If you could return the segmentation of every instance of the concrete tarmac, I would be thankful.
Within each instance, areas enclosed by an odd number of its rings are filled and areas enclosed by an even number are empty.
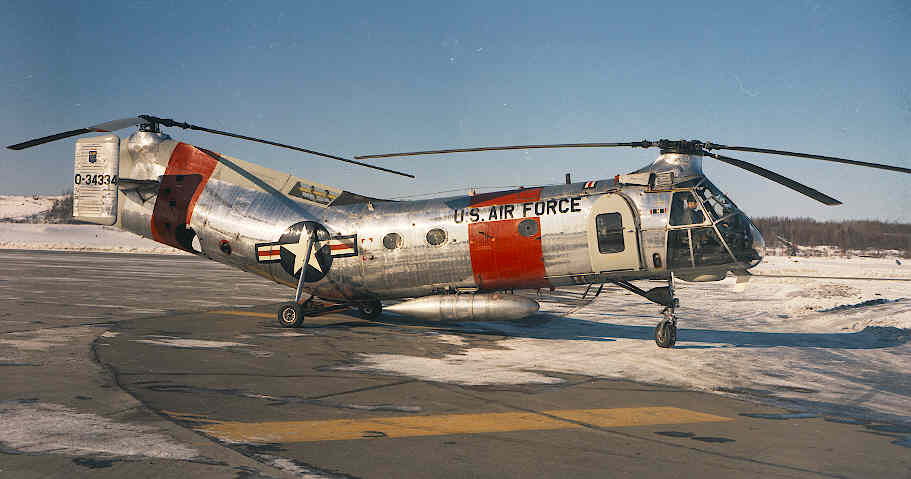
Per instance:
[[[309,477],[761,477],[911,477],[911,453],[899,442],[908,432],[891,425],[804,415],[711,394],[599,378],[562,375],[564,382],[555,385],[465,386],[355,370],[364,352],[434,357],[456,353],[467,347],[438,340],[439,333],[459,336],[472,348],[496,348],[503,336],[471,325],[436,325],[387,316],[369,322],[348,311],[309,318],[301,329],[281,329],[274,318],[276,306],[294,292],[218,264],[190,257],[0,251],[0,328],[0,362],[5,379],[0,394],[0,477],[96,476]],[[531,320],[527,328],[547,328],[547,321]]]

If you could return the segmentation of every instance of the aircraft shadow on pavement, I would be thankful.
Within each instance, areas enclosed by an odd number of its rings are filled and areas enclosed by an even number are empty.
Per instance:
[[[565,317],[558,314],[540,313],[524,320],[479,322],[434,322],[417,320],[385,312],[381,317],[367,324],[355,322],[336,324],[336,327],[390,326],[417,327],[442,332],[490,335],[536,339],[594,341],[610,342],[619,339],[632,339],[654,342],[654,326],[626,325]],[[911,331],[890,327],[869,326],[861,331],[840,333],[818,333],[766,332],[696,329],[679,326],[676,349],[707,349],[727,347],[754,347],[758,348],[787,346],[794,347],[837,349],[876,349],[894,347],[911,341]]]
[[[782,346],[841,349],[874,349],[898,346],[911,341],[911,331],[890,327],[869,326],[861,331],[841,333],[820,333],[762,332],[727,330],[694,329],[678,326],[677,349],[704,349],[720,347],[777,347]],[[542,313],[530,319],[540,324],[523,326],[521,321],[501,328],[496,327],[503,335],[536,339],[575,340],[602,340],[631,339],[654,341],[655,326],[625,325],[564,317],[557,315]],[[542,324],[541,319],[550,319]]]

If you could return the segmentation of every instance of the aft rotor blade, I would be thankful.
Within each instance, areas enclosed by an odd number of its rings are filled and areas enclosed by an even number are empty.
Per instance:
[[[481,147],[461,148],[447,149],[424,151],[377,154],[355,156],[356,159],[368,159],[411,156],[471,152],[534,149],[571,148],[617,147],[641,147],[645,148],[654,146],[653,142],[645,140],[644,141],[612,143],[578,143],[556,144],[528,145],[490,146]]]
[[[231,137],[275,146],[285,148],[310,154],[370,168],[407,177],[412,178],[416,177],[410,174],[356,161],[341,157],[307,149],[263,139],[203,127],[183,122],[178,122],[172,119],[164,119],[141,114],[141,117],[149,121],[154,122],[167,127],[177,127]]]
[[[816,190],[793,180],[754,164],[745,161],[705,151],[701,154],[711,157],[728,164],[739,167],[782,185],[816,200],[827,205],[840,205],[842,202]]]
[[[710,143],[706,143],[704,147],[707,149],[721,149],[750,152],[771,154],[821,160],[846,164],[882,169],[911,174],[911,169],[897,166],[875,163],[859,161],[842,158],[828,156],[778,150],[760,148],[736,146],[729,146]]]
[[[58,133],[44,137],[30,140],[13,145],[6,147],[13,150],[20,150],[50,142],[92,132],[110,132],[129,127],[139,125],[148,121],[139,117],[133,117],[108,122],[84,128]]]

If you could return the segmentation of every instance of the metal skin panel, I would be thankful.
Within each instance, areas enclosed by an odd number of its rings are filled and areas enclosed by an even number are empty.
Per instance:
[[[630,188],[625,195],[636,205],[639,213],[640,233],[642,254],[644,263],[649,270],[662,271],[666,269],[666,249],[667,231],[669,219],[671,192],[664,191],[660,192],[649,192],[644,188]]]
[[[469,206],[468,197],[409,202],[387,202],[346,206],[338,208],[338,217],[329,223],[352,225],[358,236],[363,286],[378,297],[417,296],[445,290],[453,290],[476,287],[472,272],[468,240],[468,227],[464,224],[455,224],[453,211]],[[427,243],[427,232],[434,228],[439,228],[446,232],[446,241],[438,247]],[[390,250],[383,246],[383,237],[390,233],[397,233],[403,237],[402,247]]]
[[[634,172],[637,173],[649,171],[655,173],[664,172],[668,171],[672,172],[676,180],[687,178],[692,178],[704,176],[702,169],[702,156],[673,153],[663,153],[652,163]]]
[[[327,299],[356,302],[365,300],[423,296],[441,292],[554,286],[630,278],[667,278],[666,268],[653,266],[650,253],[664,254],[667,212],[645,215],[647,211],[669,202],[670,192],[648,192],[646,186],[619,186],[612,179],[488,194],[402,202],[364,199],[340,206],[329,206],[287,194],[301,181],[310,195],[322,185],[187,145],[180,146],[165,135],[140,132],[121,144],[121,171],[137,180],[161,180],[156,191],[131,190],[121,183],[118,226],[150,238],[157,213],[155,207],[168,185],[166,178],[183,156],[177,148],[191,148],[192,155],[206,155],[180,173],[201,175],[194,188],[195,205],[185,208],[189,231],[196,235],[195,247],[186,248],[186,239],[178,245],[215,260],[295,288],[298,281],[277,261],[260,261],[273,255],[258,255],[257,245],[280,252],[289,228],[303,221],[317,222],[328,231],[331,244],[328,250],[345,252],[326,260],[325,273],[318,281],[303,284],[305,291]],[[625,199],[632,223],[645,228],[642,239],[634,232],[626,242],[642,245],[644,271],[594,272],[590,258],[589,223],[595,203],[606,194]],[[507,244],[492,258],[480,259],[480,246],[469,241],[471,231],[493,233]],[[684,168],[670,161],[683,160],[662,154],[662,165],[693,173],[699,164],[690,160]],[[438,245],[429,244],[426,233],[435,227],[445,231],[445,241]],[[402,247],[387,249],[382,240],[390,232],[402,236]],[[533,220],[539,231],[529,236],[518,232],[523,220]],[[485,284],[484,275],[494,272],[499,275],[493,283]],[[326,187],[329,196],[348,194]],[[215,166],[208,172],[196,170],[211,164]],[[500,261],[510,262],[500,269]]]
[[[592,204],[592,197],[581,195],[582,185],[578,184],[574,191],[567,191],[564,185],[554,192],[549,188],[544,188],[543,200],[552,199],[557,202],[557,211],[560,212],[560,200],[565,199],[579,198],[576,209],[579,211],[572,211],[572,202],[569,212],[550,215],[546,214],[541,217],[543,254],[549,282],[553,287],[579,283],[578,275],[592,272],[589,259],[586,226],[586,220]]]
[[[120,164],[119,168],[121,181],[119,186],[118,205],[118,219],[114,226],[134,233],[149,239],[154,239],[151,229],[152,213],[159,189],[138,188],[124,184],[123,179],[158,180],[164,173],[168,160],[178,143],[165,134],[138,131],[134,133],[125,141],[121,142]]]

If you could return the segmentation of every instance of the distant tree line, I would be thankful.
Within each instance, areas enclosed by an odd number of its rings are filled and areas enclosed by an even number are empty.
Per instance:
[[[788,247],[776,237],[779,236],[796,245],[805,247],[822,246],[835,246],[843,251],[856,250],[897,250],[903,252],[902,257],[911,256],[911,224],[868,220],[820,221],[808,218],[775,217],[751,218],[762,234],[768,247]]]

